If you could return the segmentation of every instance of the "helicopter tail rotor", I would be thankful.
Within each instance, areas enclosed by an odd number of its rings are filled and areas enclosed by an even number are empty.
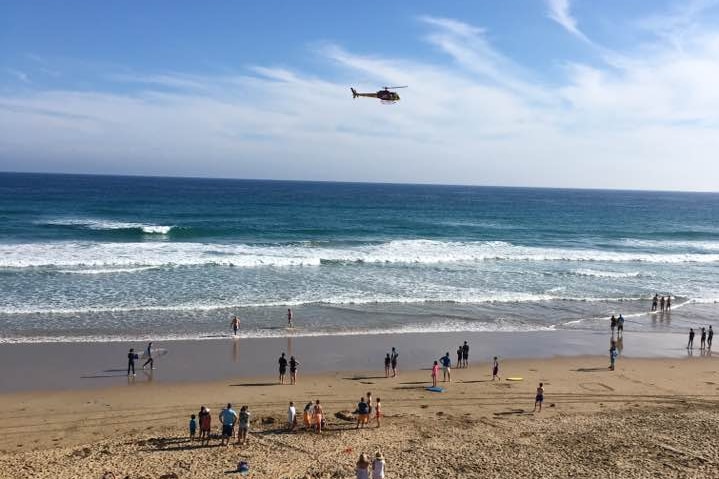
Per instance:
[[[354,88],[351,88],[351,91],[353,95],[353,98],[357,98],[359,96],[357,92]]]

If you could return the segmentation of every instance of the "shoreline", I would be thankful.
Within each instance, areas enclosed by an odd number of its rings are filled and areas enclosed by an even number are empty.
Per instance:
[[[400,352],[399,371],[426,368],[447,351],[455,362],[457,347],[467,340],[470,346],[470,364],[488,364],[495,355],[502,359],[544,359],[556,357],[607,356],[611,335],[595,331],[558,331],[434,333],[422,333],[271,338],[229,338],[195,341],[178,341],[155,343],[155,347],[168,348],[169,354],[157,359],[155,371],[142,371],[141,364],[136,364],[138,374],[132,382],[136,385],[153,383],[164,384],[203,382],[276,375],[277,359],[281,352],[296,356],[301,365],[301,374],[317,374],[338,371],[383,371],[383,357],[394,346]],[[146,345],[141,343],[110,342],[106,343],[43,343],[5,344],[0,349],[0,362],[14,365],[0,377],[0,394],[25,391],[49,391],[102,388],[128,385],[126,355],[130,346],[140,353]],[[681,358],[690,356],[684,346],[687,337],[678,333],[626,331],[623,341],[619,342],[620,357],[645,358]],[[700,357],[700,350],[694,349],[694,356]]]

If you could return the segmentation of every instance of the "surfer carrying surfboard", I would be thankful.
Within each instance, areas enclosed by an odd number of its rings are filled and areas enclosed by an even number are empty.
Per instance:
[[[154,360],[152,356],[152,342],[149,342],[147,347],[145,351],[145,357],[147,358],[144,364],[143,363],[143,368],[144,370],[149,363],[150,366],[150,370],[154,369]]]

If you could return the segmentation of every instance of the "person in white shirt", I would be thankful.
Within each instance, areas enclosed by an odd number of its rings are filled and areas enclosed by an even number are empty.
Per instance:
[[[385,479],[385,460],[381,452],[377,451],[374,459],[372,463],[372,479]]]
[[[294,405],[294,402],[290,401],[288,410],[287,415],[288,413],[288,429],[292,432],[295,428],[297,423],[296,413],[296,409]]]

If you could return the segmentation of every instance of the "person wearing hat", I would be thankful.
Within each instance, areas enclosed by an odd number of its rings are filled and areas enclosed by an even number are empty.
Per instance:
[[[375,457],[372,463],[372,479],[385,479],[385,460],[383,454],[379,451],[375,452]]]

